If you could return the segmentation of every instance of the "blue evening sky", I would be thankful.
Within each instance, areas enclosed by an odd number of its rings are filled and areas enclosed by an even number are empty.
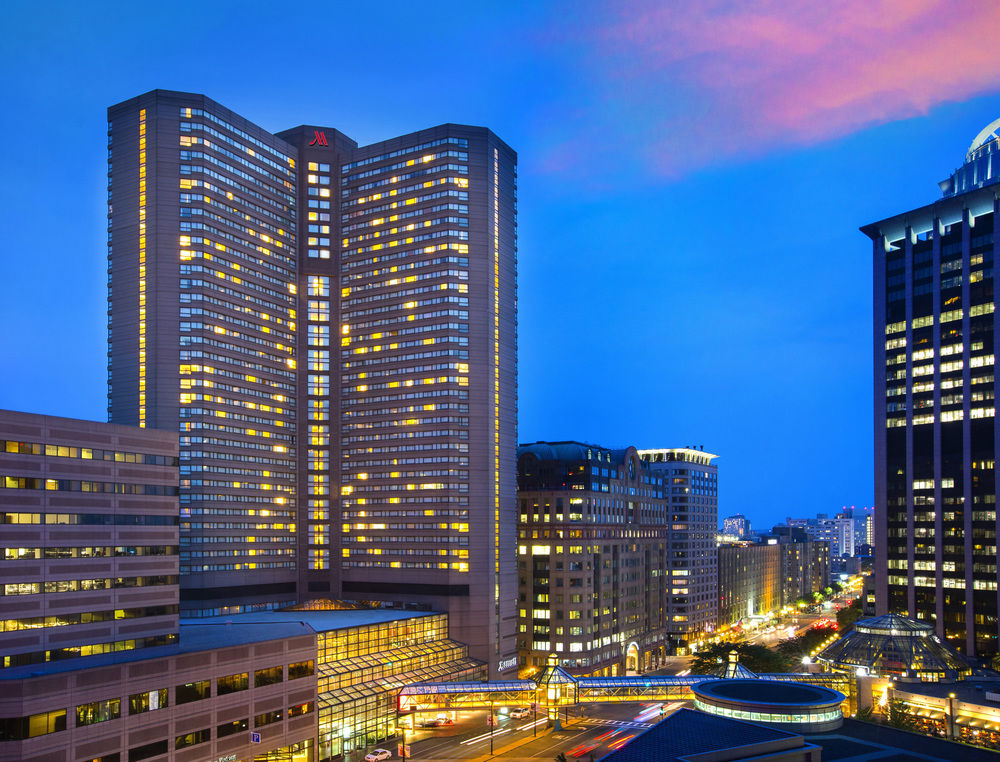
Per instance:
[[[261,3],[32,3],[16,0],[5,5],[0,90],[6,113],[0,128],[5,157],[0,196],[5,233],[0,309],[4,354],[0,376],[0,408],[105,420],[105,107],[155,87],[202,92],[273,132],[305,122],[334,125],[363,144],[447,121],[489,126],[519,152],[519,440],[576,439],[608,446],[702,446],[720,457],[720,516],[743,511],[758,525],[872,502],[872,366],[870,245],[857,226],[932,201],[980,128],[1000,115],[999,77],[962,88],[959,99],[937,90],[900,107],[875,108],[876,91],[853,122],[850,102],[829,120],[822,110],[829,72],[816,63],[812,102],[791,92],[775,94],[767,76],[727,89],[719,85],[719,60],[747,71],[745,55],[703,45],[704,29],[664,16],[670,50],[618,30],[621,22],[588,3]],[[843,101],[843,80],[836,81],[829,96]]]

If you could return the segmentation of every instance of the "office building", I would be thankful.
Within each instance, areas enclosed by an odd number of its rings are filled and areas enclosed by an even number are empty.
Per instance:
[[[363,147],[331,127],[309,125],[272,134],[202,95],[155,90],[109,109],[109,409],[111,421],[180,432],[181,606],[187,616],[265,610],[315,598],[381,601],[449,612],[453,636],[490,664],[492,676],[515,669],[516,229],[516,154],[486,128],[447,124]]]
[[[518,650],[522,673],[531,675],[543,670],[551,653],[557,655],[560,667],[575,675],[621,675],[647,669],[672,650],[667,577],[670,531],[663,481],[633,448],[614,450],[576,442],[539,442],[518,447],[518,473],[520,516],[518,527],[519,620]]]
[[[855,555],[855,523],[853,518],[845,514],[841,514],[831,518],[824,514],[820,514],[815,518],[803,519],[787,518],[786,526],[802,528],[809,539],[828,543],[833,557],[849,557]]]
[[[740,513],[732,516],[726,517],[723,521],[723,534],[734,537],[739,540],[749,539],[751,535],[751,523],[749,519]]]
[[[998,620],[996,438],[995,317],[994,271],[997,174],[992,165],[1000,146],[994,122],[977,135],[966,155],[964,165],[939,185],[944,195],[936,201],[862,227],[873,243],[875,377],[875,569],[887,573],[877,575],[877,612],[900,614],[931,624],[939,637],[966,654],[989,657],[997,654]]]
[[[781,554],[778,544],[748,544],[724,545],[717,548],[719,597],[718,620],[720,626],[735,624],[746,618],[763,616],[781,606]]]
[[[814,592],[823,591],[830,583],[831,567],[831,554],[829,544],[822,541],[809,540],[804,542],[778,542],[781,553],[781,596],[782,606],[792,605],[801,598],[809,598]]]
[[[316,649],[318,745],[316,762],[357,759],[357,754],[373,744],[394,748],[389,742],[398,736],[397,696],[401,687],[412,683],[482,681],[487,678],[487,664],[468,656],[468,647],[449,638],[448,616],[442,613],[376,609],[347,610],[329,606],[329,602],[315,602],[283,610],[254,612],[222,618],[232,626],[265,630],[300,625],[315,633]]]
[[[312,762],[316,757],[316,633],[301,623],[262,628],[231,625],[181,624],[179,643],[162,649],[143,649],[0,670],[0,759],[4,762],[73,762],[77,760],[175,762],[196,762],[229,758],[271,762]]]
[[[226,757],[305,762],[313,759],[316,737],[316,633],[296,621],[265,629],[222,624],[184,624],[178,620],[178,450],[177,433],[0,410],[0,542],[4,550],[0,638],[0,760],[40,762],[171,760],[178,762]],[[252,743],[251,732],[260,733],[260,743]]]
[[[144,760],[185,762],[228,757],[266,762],[325,762],[397,736],[396,695],[400,685],[431,680],[484,680],[489,665],[469,656],[469,647],[449,638],[448,615],[434,612],[351,608],[320,600],[291,609],[189,619],[178,619],[178,446],[176,433],[0,410],[0,539],[4,548],[0,681],[0,759],[54,762]]]
[[[807,598],[826,587],[829,581],[830,555],[828,542],[809,540],[800,527],[777,526],[771,534],[763,536],[761,542],[718,546],[719,625],[731,625],[745,618],[750,619],[763,616],[784,606],[793,605],[801,598]]]
[[[178,633],[177,435],[172,433],[9,411],[0,412],[0,528],[4,558],[0,571],[3,587],[0,651],[3,668],[74,659],[85,656],[176,644]]]
[[[852,518],[854,522],[854,555],[865,555],[859,552],[862,545],[871,545],[874,536],[873,531],[874,509],[870,507],[855,508],[854,506],[845,506],[837,518]]]
[[[683,649],[717,628],[718,562],[716,551],[716,533],[718,525],[718,467],[714,462],[718,456],[696,448],[639,449],[639,457],[646,462],[653,473],[662,479],[664,487],[664,499],[668,501],[670,530],[665,584],[670,590],[667,612],[671,636]],[[749,534],[749,520],[745,528]]]

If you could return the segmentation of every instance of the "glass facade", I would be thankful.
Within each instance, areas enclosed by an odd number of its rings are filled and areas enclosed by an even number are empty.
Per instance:
[[[887,676],[893,675],[916,676],[925,682],[966,677],[972,673],[970,667],[935,635],[930,625],[890,614],[885,616],[857,621],[854,629],[825,649],[818,657],[818,661],[837,669],[854,672],[861,667],[868,674]]]
[[[400,687],[415,682],[462,680],[481,680],[487,677],[486,665],[468,657],[467,646],[448,639],[448,616],[441,614],[429,615],[320,632],[318,643],[319,760],[325,761],[397,736],[397,697]]]
[[[696,709],[712,714],[739,719],[768,723],[789,724],[822,723],[834,721],[843,717],[840,707],[832,710],[814,712],[805,710],[793,713],[773,713],[743,710],[724,706],[719,706],[696,699],[694,703]]]
[[[312,740],[305,740],[282,747],[260,755],[256,755],[252,758],[254,762],[313,762],[314,758],[313,753],[314,745]]]
[[[996,491],[995,362],[994,225],[997,207],[990,188],[971,188],[933,204],[862,228],[872,240],[875,289],[876,419],[876,567],[887,570],[877,589],[877,614],[895,613],[928,623],[944,641],[965,654],[989,657],[998,654],[998,603]]]

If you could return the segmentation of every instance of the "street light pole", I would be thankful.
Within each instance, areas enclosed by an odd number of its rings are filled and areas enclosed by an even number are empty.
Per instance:
[[[493,756],[494,752],[493,739],[494,741],[493,730],[494,732],[495,721],[493,709],[493,702],[491,699],[490,706],[490,715],[489,719],[490,727],[490,755]]]

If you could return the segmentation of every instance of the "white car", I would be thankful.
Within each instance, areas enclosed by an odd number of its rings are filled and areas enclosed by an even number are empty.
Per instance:
[[[530,709],[522,707],[518,707],[513,709],[509,711],[509,715],[511,718],[518,719],[525,718],[531,714]]]
[[[392,756],[390,751],[383,749],[376,749],[365,756],[365,762],[381,762],[388,759]]]

